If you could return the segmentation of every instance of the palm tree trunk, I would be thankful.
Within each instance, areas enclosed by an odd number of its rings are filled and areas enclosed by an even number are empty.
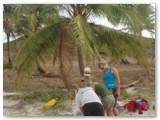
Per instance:
[[[10,36],[11,35],[7,34],[7,47],[8,57],[8,61],[9,65],[11,65],[11,61],[10,52]]]
[[[83,76],[84,72],[84,61],[82,53],[81,46],[78,46],[78,59],[80,72],[81,76]]]
[[[62,48],[63,44],[62,46],[63,42],[62,44],[63,40],[62,42],[63,33],[63,29],[60,33],[59,47],[59,60],[60,66],[59,67],[60,71],[60,75],[66,87],[69,88],[68,81],[66,77],[66,74],[64,70],[66,70],[64,68],[62,55],[63,53],[63,46]]]

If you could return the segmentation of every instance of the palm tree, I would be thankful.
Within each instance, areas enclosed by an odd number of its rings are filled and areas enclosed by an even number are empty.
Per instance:
[[[13,34],[14,37],[13,26],[14,23],[13,14],[16,7],[15,5],[4,4],[3,7],[3,29],[6,34],[7,38],[7,44],[8,58],[8,64],[11,65],[12,65],[10,53],[10,38]]]
[[[50,47],[54,49],[54,61],[58,56],[59,60],[60,70],[61,76],[67,86],[69,81],[66,79],[66,75],[68,64],[72,62],[72,58],[77,52],[79,64],[81,75],[83,74],[84,65],[89,65],[89,61],[92,60],[92,56],[95,54],[98,59],[100,59],[99,53],[97,49],[97,45],[104,45],[106,49],[110,53],[109,55],[115,59],[118,59],[122,57],[122,51],[125,51],[126,54],[129,54],[137,58],[138,62],[143,65],[148,69],[148,62],[144,53],[143,47],[136,34],[142,24],[146,23],[144,17],[142,17],[142,12],[146,12],[136,9],[142,5],[127,5],[123,4],[123,5],[119,4],[111,5],[100,5],[78,4],[71,4],[69,5],[55,5],[56,9],[62,13],[67,13],[67,16],[59,16],[59,19],[54,22],[48,26],[46,26],[41,30],[36,33],[30,37],[24,45],[19,51],[15,59],[15,63],[20,69],[18,77],[16,81],[19,84],[23,77],[25,73],[32,70],[36,63],[36,62],[45,61],[44,55]],[[129,27],[129,33],[125,33],[120,30],[116,30],[108,27],[87,22],[90,19],[94,19],[95,17],[101,18],[105,18],[111,23],[116,26],[120,24]],[[146,8],[149,10],[147,18],[152,12],[152,8],[149,4]]]
[[[133,30],[132,27],[128,27],[128,29],[127,27],[128,31],[131,31],[138,36],[139,36],[140,40],[142,36],[142,31],[145,30],[147,30],[151,33],[156,34],[152,32],[156,29],[154,28],[155,26],[155,10],[154,8],[151,12],[150,7],[150,5],[148,4],[144,4],[142,5],[137,6],[136,11],[137,9],[137,11],[140,15],[141,19],[145,19],[146,20],[142,22],[144,23],[138,25],[137,28],[138,26],[138,30]]]
[[[18,5],[18,6],[15,12],[18,19],[17,21],[16,28],[16,32],[25,36],[25,40],[26,39],[30,36],[31,36],[37,32],[37,31],[41,29],[44,24],[47,26],[52,22],[56,20],[55,19],[57,15],[57,13],[53,7],[54,6],[40,4],[36,5],[29,5],[26,4],[22,5]],[[38,71],[42,74],[46,73],[43,69],[38,62],[36,64]]]

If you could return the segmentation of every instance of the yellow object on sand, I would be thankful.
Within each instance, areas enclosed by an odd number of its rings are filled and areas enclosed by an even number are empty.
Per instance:
[[[53,99],[44,104],[44,108],[47,109],[53,106],[57,103],[58,99],[56,98],[54,99]]]

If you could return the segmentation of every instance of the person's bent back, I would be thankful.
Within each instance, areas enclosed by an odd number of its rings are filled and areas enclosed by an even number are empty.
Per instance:
[[[94,91],[92,87],[87,87],[83,88],[79,88],[77,93],[76,96],[76,103],[81,110],[85,117],[86,116],[104,116],[104,113],[103,106],[99,98]]]

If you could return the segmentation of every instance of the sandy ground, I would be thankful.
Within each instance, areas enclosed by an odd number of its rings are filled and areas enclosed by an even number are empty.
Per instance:
[[[46,110],[43,108],[44,104],[43,102],[38,101],[31,103],[24,104],[23,101],[24,100],[18,99],[19,100],[8,99],[4,98],[9,95],[16,95],[16,93],[4,93],[3,106],[3,112],[4,116],[82,116],[82,114],[79,109],[76,105],[74,100],[73,100],[71,105],[71,101],[66,101],[66,107],[64,109],[60,109],[56,110],[56,112],[50,109]],[[136,116],[140,117],[143,116],[147,116],[152,117],[156,115],[155,110],[154,111],[153,107],[155,104],[155,102],[153,100],[151,104],[150,103],[150,107],[147,111],[143,111],[143,114],[139,114],[138,111],[138,110],[135,112],[128,112],[126,109],[118,111],[120,112],[119,116]],[[127,103],[127,100],[125,101],[118,101],[118,103],[121,107],[122,106],[126,103]],[[130,91],[134,88],[130,88],[132,89],[128,91]],[[20,94],[19,92],[18,94]],[[54,107],[53,108],[54,110]]]
[[[44,106],[44,102],[37,101],[32,103],[28,103],[26,104],[22,101],[24,100],[18,100],[8,99],[4,98],[9,95],[15,95],[16,93],[12,94],[14,93],[4,93],[3,106],[3,112],[4,116],[56,116],[54,115],[59,116],[73,116],[82,115],[78,107],[76,106],[75,101],[74,102],[73,100],[71,105],[71,101],[66,101],[66,105],[68,105],[64,108],[66,109],[57,109],[56,111],[50,110],[52,109],[45,110],[43,106]]]
[[[65,108],[58,109],[54,109],[54,107],[51,109],[46,110],[43,108],[44,104],[44,102],[39,101],[35,101],[31,103],[27,103],[22,99],[12,99],[12,97],[6,97],[8,96],[21,95],[21,92],[27,92],[34,91],[51,90],[56,87],[56,88],[60,89],[64,89],[63,82],[59,79],[47,78],[40,76],[33,76],[25,77],[24,82],[24,86],[26,87],[23,87],[22,91],[17,93],[15,89],[14,82],[14,81],[16,77],[16,72],[13,70],[3,69],[4,74],[3,79],[4,79],[3,88],[4,86],[3,101],[3,112],[4,116],[82,116],[82,114],[77,106],[73,100],[71,105],[71,101],[65,101]],[[143,114],[138,114],[138,112],[134,113],[126,111],[125,109],[122,113],[121,111],[119,116],[155,116],[156,112],[154,108],[153,110],[153,106],[155,106],[155,72],[153,68],[152,72],[152,76],[148,77],[146,77],[146,76],[142,68],[143,67],[132,65],[122,65],[120,66],[116,66],[118,69],[120,74],[121,80],[121,84],[127,84],[133,82],[139,78],[139,76],[143,76],[145,78],[135,87],[131,87],[126,89],[127,93],[131,94],[131,96],[139,95],[143,95],[148,98],[146,99],[148,100],[150,105],[150,109],[148,111],[144,111]],[[118,101],[120,105],[122,105],[128,102],[131,98],[127,98],[129,99],[125,99],[125,101],[121,99]],[[93,73],[98,79],[101,74],[94,72],[98,70],[96,68],[92,67]],[[78,74],[74,74],[74,78],[75,76],[77,77],[79,73],[75,72],[73,72]]]

